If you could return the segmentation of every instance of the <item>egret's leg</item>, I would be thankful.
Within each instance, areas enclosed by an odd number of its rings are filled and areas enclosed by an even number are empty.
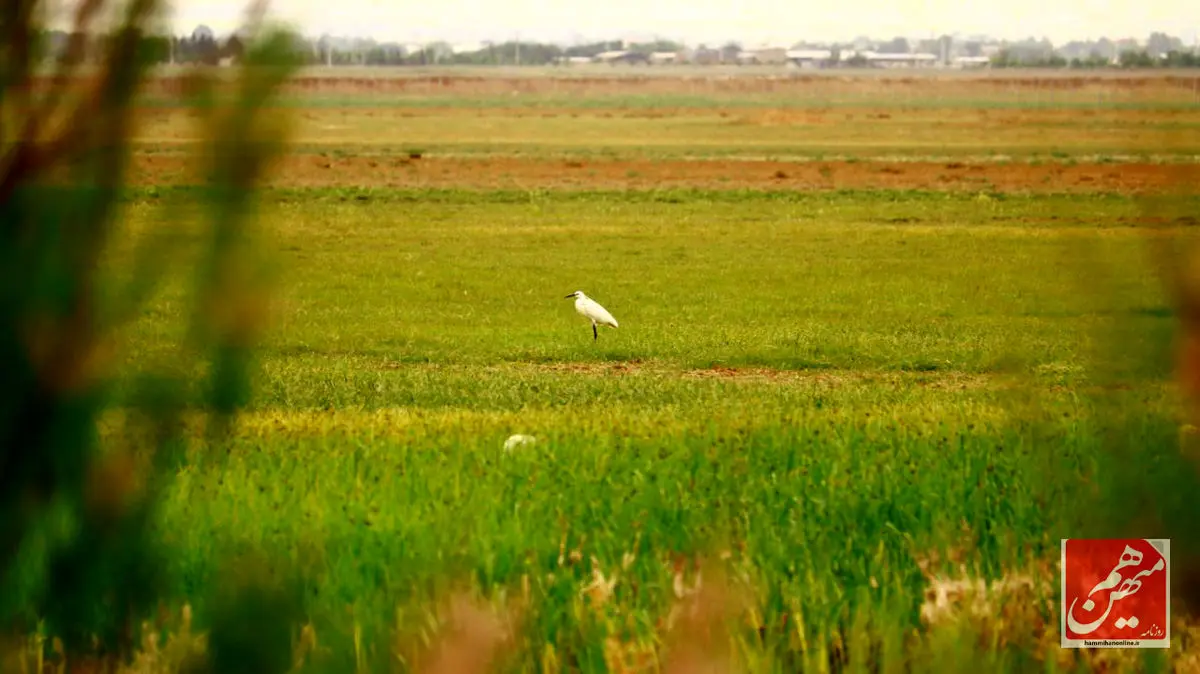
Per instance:
[[[598,334],[597,327],[595,322],[592,323],[592,324],[594,336],[594,341],[598,340]]]

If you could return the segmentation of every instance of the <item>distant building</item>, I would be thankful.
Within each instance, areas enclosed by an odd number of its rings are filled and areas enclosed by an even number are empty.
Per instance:
[[[873,51],[859,53],[871,67],[892,68],[933,67],[938,63],[938,56],[930,53],[882,53]]]
[[[623,64],[632,65],[644,64],[648,62],[648,55],[637,52],[626,50],[616,50],[612,51],[608,51],[597,54],[594,60],[598,63],[603,63],[611,65]]]
[[[573,66],[589,64],[595,62],[592,58],[584,56],[576,56],[572,57],[566,56],[560,56],[555,58],[555,63],[561,65]]]
[[[721,52],[717,49],[700,47],[694,50],[688,59],[691,63],[701,65],[715,65],[721,63]]]
[[[785,56],[789,64],[796,67],[805,68],[820,68],[832,64],[835,60],[832,50],[822,49],[793,49],[786,52]]]
[[[990,66],[991,60],[988,56],[961,56],[952,59],[952,65],[956,67],[965,69],[970,68],[981,68]]]
[[[649,55],[650,63],[658,65],[674,64],[681,61],[680,54],[676,52],[654,52]]]
[[[787,63],[788,59],[787,54],[788,50],[783,47],[761,47],[761,48],[746,50],[739,53],[737,57],[739,64],[772,65],[781,65]]]

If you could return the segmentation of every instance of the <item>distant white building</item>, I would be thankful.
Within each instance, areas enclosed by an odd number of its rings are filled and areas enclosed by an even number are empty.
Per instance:
[[[571,66],[589,64],[594,62],[594,59],[584,56],[573,56],[575,57],[560,56],[555,59],[556,64]]]
[[[652,52],[649,57],[650,62],[657,65],[672,64],[676,63],[680,61],[680,55],[676,52]]]
[[[822,49],[795,49],[786,51],[785,56],[789,64],[796,67],[805,68],[814,68],[833,63],[834,58],[832,50]]]
[[[953,59],[952,63],[955,67],[962,68],[977,68],[988,67],[991,62],[990,58],[986,56],[961,56]]]
[[[646,55],[641,53],[627,50],[613,50],[597,54],[594,60],[600,63],[604,63],[612,65],[621,64],[636,64],[645,63],[649,60]]]
[[[870,51],[859,53],[872,67],[892,68],[931,67],[936,65],[939,59],[937,55],[930,53],[882,53]]]

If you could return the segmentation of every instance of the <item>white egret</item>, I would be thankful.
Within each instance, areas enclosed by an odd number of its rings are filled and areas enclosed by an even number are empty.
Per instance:
[[[618,328],[618,322],[606,309],[579,290],[565,297],[566,299],[575,298],[575,308],[578,313],[591,321],[594,335],[594,341],[598,339],[597,325],[605,325],[614,328]]]
[[[507,439],[504,445],[504,451],[509,452],[518,447],[525,445],[530,445],[535,443],[536,439],[534,436],[522,434],[514,434]]]

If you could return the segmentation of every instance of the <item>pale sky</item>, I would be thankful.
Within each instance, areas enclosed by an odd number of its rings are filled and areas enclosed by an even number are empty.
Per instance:
[[[306,35],[360,36],[402,42],[444,40],[452,43],[519,38],[567,43],[587,40],[653,36],[714,45],[733,39],[748,45],[771,42],[789,45],[800,40],[849,40],[861,34],[884,40],[895,36],[926,37],[942,34],[985,34],[1001,38],[1047,37],[1057,44],[1074,39],[1145,37],[1154,31],[1168,32],[1191,44],[1200,28],[1200,0],[841,0],[511,0],[505,1],[467,0],[273,0],[269,14],[290,23]],[[223,35],[238,25],[248,0],[175,0],[173,25],[177,34],[187,34],[201,22]]]

